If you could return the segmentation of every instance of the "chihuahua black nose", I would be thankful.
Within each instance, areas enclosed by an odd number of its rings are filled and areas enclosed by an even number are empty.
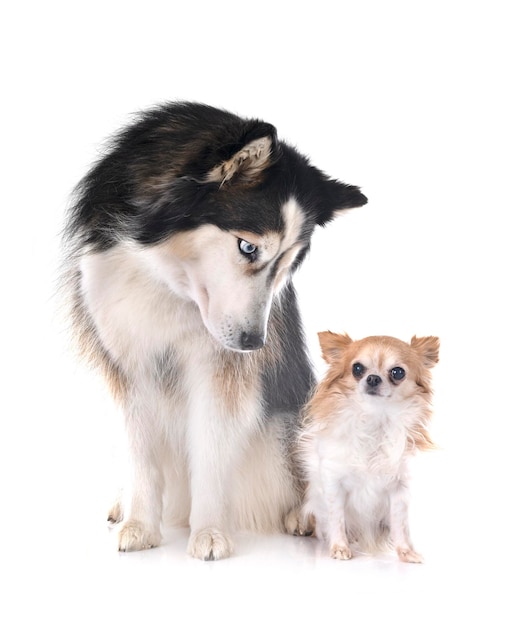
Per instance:
[[[262,348],[264,344],[264,337],[256,333],[251,333],[243,332],[241,335],[241,349],[247,351],[256,350]]]
[[[366,380],[367,385],[370,387],[375,388],[380,385],[382,381],[381,377],[377,375],[369,375]]]

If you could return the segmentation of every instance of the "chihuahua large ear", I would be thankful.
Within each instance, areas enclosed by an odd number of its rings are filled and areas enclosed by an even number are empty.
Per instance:
[[[276,139],[276,130],[269,124],[259,124],[256,132],[245,138],[246,143],[226,159],[210,170],[206,177],[206,182],[215,182],[220,183],[220,187],[234,179],[245,184],[257,183],[261,174],[271,163],[271,157]],[[252,137],[259,133],[265,133],[259,136]]]
[[[330,364],[338,360],[345,348],[352,343],[352,339],[346,334],[341,335],[328,331],[318,332],[319,343],[321,347],[323,359],[329,364]]]
[[[439,361],[439,352],[440,342],[439,338],[434,336],[420,337],[413,336],[410,343],[411,347],[417,351],[422,357],[426,367],[431,368]]]
[[[367,197],[360,191],[359,187],[345,184],[335,180],[326,178],[321,172],[322,182],[318,190],[317,207],[318,212],[316,220],[318,225],[323,226],[338,215],[342,210],[356,208],[365,205],[368,201]]]

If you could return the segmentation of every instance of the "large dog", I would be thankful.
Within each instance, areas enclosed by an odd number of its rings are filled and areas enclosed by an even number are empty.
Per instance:
[[[110,510],[109,520],[118,524],[118,549],[137,550],[159,545],[164,509],[173,523],[190,524],[189,554],[204,560],[226,557],[233,551],[231,533],[239,529],[268,531],[285,530],[285,515],[299,504],[301,494],[289,454],[297,430],[300,411],[315,381],[304,341],[291,276],[306,255],[314,226],[326,224],[340,210],[365,205],[366,197],[356,188],[328,178],[294,149],[278,139],[274,126],[255,119],[246,120],[220,109],[196,103],[170,103],[147,112],[117,136],[108,152],[79,184],[67,224],[67,285],[71,294],[73,327],[84,355],[101,368],[124,413],[131,469],[121,497]]]

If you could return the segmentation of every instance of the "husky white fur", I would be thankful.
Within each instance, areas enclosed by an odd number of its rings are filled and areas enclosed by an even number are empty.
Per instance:
[[[338,210],[364,205],[366,199],[357,188],[328,178],[295,150],[277,139],[275,127],[257,120],[245,120],[227,112],[200,104],[174,103],[144,113],[137,122],[120,133],[108,153],[81,182],[68,219],[66,284],[71,295],[73,328],[84,356],[100,367],[124,412],[130,467],[120,500],[113,505],[108,518],[118,526],[118,550],[140,550],[161,544],[163,519],[190,526],[189,554],[204,560],[224,558],[233,552],[232,534],[239,530],[284,531],[286,514],[300,505],[303,490],[294,471],[291,451],[299,426],[299,414],[315,382],[305,346],[291,276],[308,251],[313,228],[332,219]]]

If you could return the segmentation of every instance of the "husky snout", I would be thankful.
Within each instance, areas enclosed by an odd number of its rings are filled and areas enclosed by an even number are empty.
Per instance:
[[[201,291],[197,301],[204,324],[214,338],[227,349],[238,351],[253,351],[262,348],[266,341],[268,319],[271,306],[272,293],[269,289],[263,296],[261,302],[252,284],[248,283],[244,289],[232,290],[207,288]]]
[[[235,316],[227,315],[223,319],[217,331],[214,326],[209,326],[209,330],[224,347],[231,350],[245,352],[254,351],[263,348],[266,342],[267,332],[267,316],[251,318],[246,318],[241,321],[237,320]]]
[[[263,347],[265,343],[265,334],[249,332],[242,332],[240,340],[241,349],[244,351],[248,351],[257,350]]]

